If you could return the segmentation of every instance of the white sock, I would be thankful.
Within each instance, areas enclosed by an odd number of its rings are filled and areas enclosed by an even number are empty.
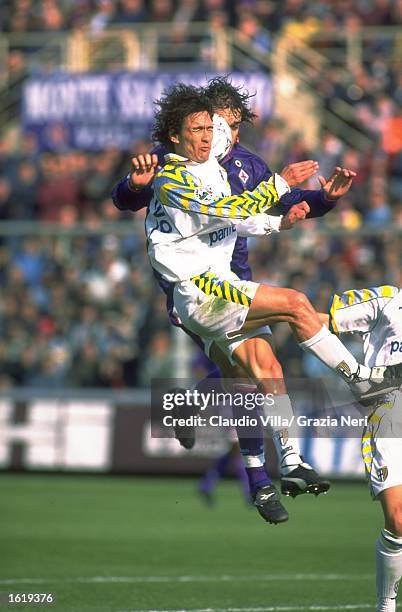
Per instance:
[[[299,344],[302,349],[312,353],[327,366],[335,371],[348,381],[357,373],[361,379],[370,379],[371,368],[360,365],[355,358],[342,343],[337,336],[332,334],[324,325],[321,330],[311,338]]]
[[[272,438],[278,459],[280,471],[281,475],[286,475],[293,469],[302,463],[299,444],[297,439],[289,435],[289,430],[285,422],[291,423],[294,415],[290,399],[288,395],[278,395],[273,398],[274,402],[272,406],[270,401],[266,401],[263,407],[264,417],[270,417],[270,423],[266,425],[266,430]]]
[[[398,537],[394,535],[386,529],[382,529],[376,544],[376,565],[377,587],[377,608],[376,612],[394,612],[396,608],[396,598],[398,590],[398,586],[402,575],[402,537]]]
[[[382,598],[381,599],[377,604],[376,611],[377,612],[395,612],[396,610],[396,599]]]

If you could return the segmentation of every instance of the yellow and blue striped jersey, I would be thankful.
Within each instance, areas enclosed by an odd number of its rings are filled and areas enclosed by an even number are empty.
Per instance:
[[[284,182],[278,175],[274,175],[267,181],[260,183],[257,188],[252,191],[247,191],[239,195],[233,195],[217,197],[213,190],[191,172],[191,167],[188,163],[184,164],[182,158],[174,155],[168,155],[166,166],[157,173],[153,185],[157,198],[162,205],[179,209],[185,212],[190,212],[228,219],[242,219],[265,212],[274,206],[285,191],[279,192],[277,183]]]

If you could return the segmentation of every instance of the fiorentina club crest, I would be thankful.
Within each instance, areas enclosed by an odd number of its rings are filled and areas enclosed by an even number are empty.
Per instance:
[[[386,466],[377,470],[377,476],[380,481],[384,483],[388,476],[388,469]]]
[[[243,184],[245,184],[249,178],[249,176],[245,171],[244,169],[241,169],[238,175]]]

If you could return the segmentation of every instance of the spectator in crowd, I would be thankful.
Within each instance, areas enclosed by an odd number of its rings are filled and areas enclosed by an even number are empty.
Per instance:
[[[120,6],[117,11],[113,19],[113,22],[123,24],[131,24],[142,23],[147,21],[148,14],[146,9],[144,0],[122,0]]]
[[[115,0],[97,0],[97,9],[91,18],[89,24],[89,29],[92,34],[99,34],[114,20],[116,8],[115,4]]]
[[[267,70],[268,62],[263,62],[264,55],[268,61],[268,55],[272,49],[272,42],[268,31],[262,28],[258,18],[246,9],[240,16],[238,21],[236,39],[243,46],[250,49],[253,54],[256,54],[257,59],[253,58],[250,54],[245,55],[238,59],[237,64],[238,69],[243,70],[254,70],[263,69]]]
[[[39,176],[36,166],[30,160],[22,160],[16,168],[16,176],[13,182],[11,197],[13,209],[11,216],[15,219],[26,220],[35,220],[37,217],[36,203],[37,199],[37,191],[40,183]]]
[[[65,15],[62,11],[56,0],[42,0],[39,13],[40,17],[40,24],[39,29],[50,32],[54,32],[63,31],[66,26],[66,19]]]
[[[174,12],[174,6],[172,0],[150,0],[150,4],[149,21],[152,23],[170,23],[172,19]]]
[[[0,177],[0,220],[7,220],[13,216],[12,211],[11,186],[9,180],[5,177]]]

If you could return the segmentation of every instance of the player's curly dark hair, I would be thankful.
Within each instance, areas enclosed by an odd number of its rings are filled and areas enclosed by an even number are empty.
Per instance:
[[[227,75],[213,78],[209,80],[205,91],[215,109],[229,108],[233,111],[239,110],[241,114],[241,121],[250,123],[258,116],[249,108],[249,101],[256,94],[251,94],[242,87],[235,87],[230,81]]]
[[[158,142],[171,150],[173,146],[169,136],[176,135],[180,132],[186,117],[194,113],[207,111],[212,118],[213,112],[213,106],[204,89],[182,83],[178,83],[164,91],[162,96],[159,100],[155,101],[155,105],[160,108],[156,112],[152,135],[153,140]]]

